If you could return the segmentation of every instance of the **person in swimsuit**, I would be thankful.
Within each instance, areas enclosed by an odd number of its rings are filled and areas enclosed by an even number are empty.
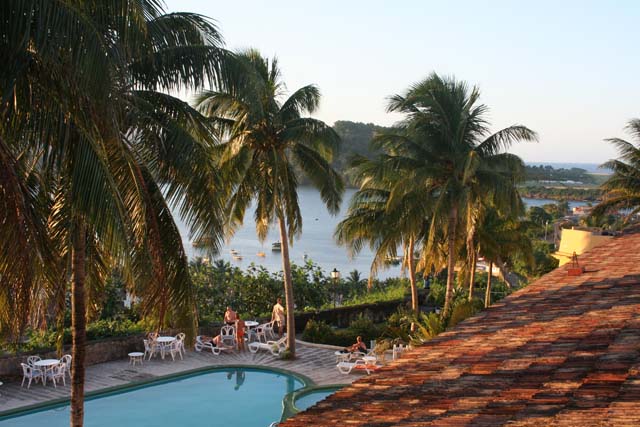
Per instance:
[[[239,315],[235,315],[237,316],[236,325],[236,338],[238,349],[239,350],[244,350],[244,340],[245,328],[245,324],[244,320],[241,319]]]
[[[359,352],[366,353],[367,349],[366,344],[362,341],[362,337],[361,336],[357,336],[356,343],[355,343],[351,346],[346,348],[345,350],[352,353],[355,352]]]

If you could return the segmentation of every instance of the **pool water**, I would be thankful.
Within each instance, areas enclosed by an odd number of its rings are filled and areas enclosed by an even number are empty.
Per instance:
[[[336,389],[322,390],[309,393],[302,396],[295,400],[295,407],[302,411],[307,409],[312,406],[316,403],[334,393],[338,390],[337,387]]]
[[[85,401],[85,427],[166,426],[217,426],[252,427],[267,426],[275,421],[279,421],[282,415],[282,402],[284,395],[304,386],[303,382],[293,376],[271,371],[244,369],[225,369],[177,379],[172,381],[142,387]],[[6,419],[0,418],[0,427],[24,427],[31,426],[64,427],[69,426],[69,406],[64,406]]]

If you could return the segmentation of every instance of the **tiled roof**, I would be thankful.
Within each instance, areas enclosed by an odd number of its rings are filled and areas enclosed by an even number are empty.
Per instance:
[[[306,426],[551,426],[640,426],[640,233],[617,238],[580,256],[580,262],[588,270],[582,276],[569,277],[565,267],[557,269],[479,314],[463,322],[370,376],[366,376],[281,425],[289,427]]]

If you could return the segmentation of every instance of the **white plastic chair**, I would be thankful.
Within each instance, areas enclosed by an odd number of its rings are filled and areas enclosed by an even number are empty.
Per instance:
[[[143,359],[148,356],[148,360],[150,360],[154,355],[160,351],[159,345],[156,342],[145,339],[143,340],[145,349]]]
[[[403,346],[402,344],[394,344],[393,347],[393,360],[394,360],[398,359],[405,350],[407,350],[407,346]]]
[[[68,374],[71,379],[71,370],[72,356],[68,354],[65,354],[60,360],[61,362],[65,364],[65,370],[67,374],[68,372]]]
[[[196,336],[195,351],[200,352],[205,349],[207,350],[211,350],[211,352],[215,355],[219,355],[221,351],[222,350],[218,347],[214,346],[211,342],[206,341],[208,342],[203,341],[201,336]]]
[[[168,351],[171,356],[173,361],[175,361],[175,358],[176,354],[180,356],[181,360],[183,360],[183,356],[180,348],[181,346],[180,341],[177,339],[175,340],[169,344],[168,348],[165,349],[165,351]]]
[[[23,379],[21,385],[22,388],[26,379],[28,380],[28,384],[27,388],[29,389],[32,381],[38,382],[37,381],[42,379],[42,371],[24,363],[20,363],[23,370]]]
[[[27,364],[32,367],[34,367],[36,362],[40,361],[42,359],[38,356],[28,356],[27,359]]]
[[[65,380],[66,375],[65,370],[66,372],[66,364],[63,362],[58,363],[58,364],[51,367],[46,370],[45,374],[46,378],[52,380],[55,388],[57,388],[57,381],[62,378],[63,385],[67,386],[66,385],[66,378]]]
[[[273,329],[273,322],[268,323],[262,324],[256,327],[256,332],[257,340],[264,343],[277,339]]]
[[[237,341],[236,340],[236,334],[235,327],[228,325],[226,325],[221,328],[220,336],[222,344],[230,346],[236,348]]]
[[[186,334],[184,333],[179,333],[176,335],[176,339],[178,344],[179,350],[181,354],[181,357],[186,354],[185,346],[184,345],[184,341],[186,337]]]

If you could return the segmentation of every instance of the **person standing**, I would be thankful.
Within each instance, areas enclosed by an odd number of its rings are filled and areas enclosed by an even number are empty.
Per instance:
[[[274,325],[275,330],[275,322],[277,322],[279,336],[282,336],[285,322],[285,312],[284,308],[281,303],[282,303],[281,298],[277,298],[277,301],[272,310],[272,316],[271,321]]]
[[[238,350],[243,351],[244,351],[244,343],[245,325],[246,327],[244,320],[241,319],[239,315],[236,315],[237,320],[236,321],[236,338]]]
[[[234,326],[237,319],[237,315],[235,311],[234,312],[230,306],[228,306],[224,315],[224,321],[227,325]]]

